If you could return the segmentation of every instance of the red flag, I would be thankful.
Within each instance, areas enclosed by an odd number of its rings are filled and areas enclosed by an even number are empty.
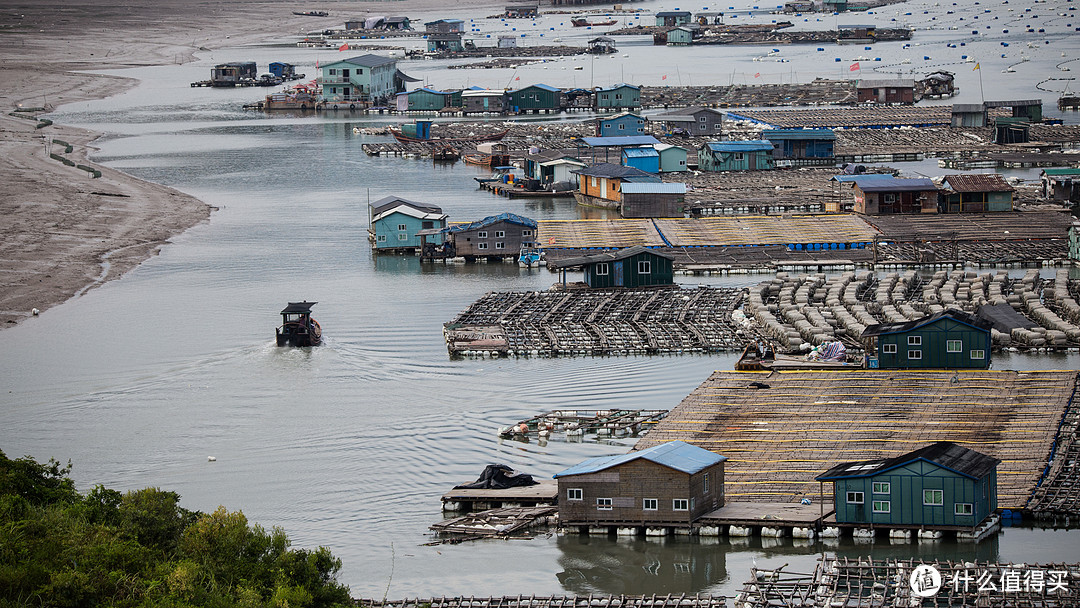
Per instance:
[[[520,79],[520,77],[516,77],[515,80],[515,81],[519,81]]]
[[[348,50],[349,49],[349,45],[348,43],[344,43],[337,49],[340,51]]]
[[[662,80],[666,80],[668,76],[667,75],[663,75],[662,78]]]
[[[756,73],[755,73],[754,77],[757,78],[761,77],[760,76],[760,72]]]
[[[861,70],[859,62],[855,62],[850,66],[849,71],[857,71]]]
[[[553,235],[552,237],[549,237],[548,242],[549,245],[555,243],[556,239]]]

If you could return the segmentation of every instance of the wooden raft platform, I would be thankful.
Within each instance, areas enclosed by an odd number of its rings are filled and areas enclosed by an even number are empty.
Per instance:
[[[869,106],[788,110],[742,110],[728,114],[731,120],[748,120],[778,128],[837,128],[921,126],[947,126],[951,125],[952,105],[934,105],[932,106]]]
[[[811,505],[804,505],[797,502],[729,502],[722,507],[704,515],[694,523],[698,526],[731,526],[760,527],[764,526],[780,528],[799,527],[818,528],[834,510],[832,503],[820,503],[815,499]]]
[[[1070,371],[892,371],[862,370],[839,372],[715,372],[636,445],[637,450],[677,439],[726,455],[725,486],[728,500],[790,502],[806,497],[817,500],[820,489],[814,478],[836,463],[894,457],[937,441],[948,440],[1003,460],[998,469],[998,508],[1023,509],[1045,473],[1054,438],[1075,394],[1078,374]]]
[[[513,506],[547,506],[556,504],[558,492],[557,482],[553,479],[537,478],[539,483],[535,485],[502,489],[471,489],[465,488],[451,490],[442,496],[443,509],[450,511],[467,511],[486,510],[494,508]]]
[[[726,597],[708,594],[624,595],[544,596],[534,595],[526,595],[492,597],[482,597],[470,596],[421,598],[397,600],[367,599],[354,600],[357,605],[372,608],[726,608]]]
[[[505,537],[535,527],[549,524],[557,512],[557,506],[545,507],[517,507],[492,509],[445,520],[429,526],[430,529],[441,534],[463,534],[482,537]]]

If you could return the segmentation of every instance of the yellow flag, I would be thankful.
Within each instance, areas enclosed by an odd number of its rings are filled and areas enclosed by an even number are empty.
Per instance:
[[[976,63],[975,68],[974,66],[973,71],[981,69],[980,68],[980,64],[978,63]]]

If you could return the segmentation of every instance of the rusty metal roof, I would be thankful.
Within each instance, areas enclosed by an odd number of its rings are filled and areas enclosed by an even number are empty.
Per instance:
[[[1016,190],[1000,175],[992,172],[988,174],[967,174],[947,175],[942,179],[949,189],[958,192],[1012,192]]]

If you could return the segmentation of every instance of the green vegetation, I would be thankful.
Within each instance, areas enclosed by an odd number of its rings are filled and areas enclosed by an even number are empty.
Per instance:
[[[257,524],[250,526],[244,514],[220,507],[211,515],[180,508],[178,494],[153,488],[124,493],[99,486],[81,496],[70,477],[71,464],[64,466],[52,459],[44,465],[29,457],[11,460],[0,450],[0,608],[20,606],[52,606],[281,607],[297,608],[351,605],[348,588],[335,580],[342,563],[323,546],[316,550],[290,549],[290,541],[279,527],[268,532]]]

